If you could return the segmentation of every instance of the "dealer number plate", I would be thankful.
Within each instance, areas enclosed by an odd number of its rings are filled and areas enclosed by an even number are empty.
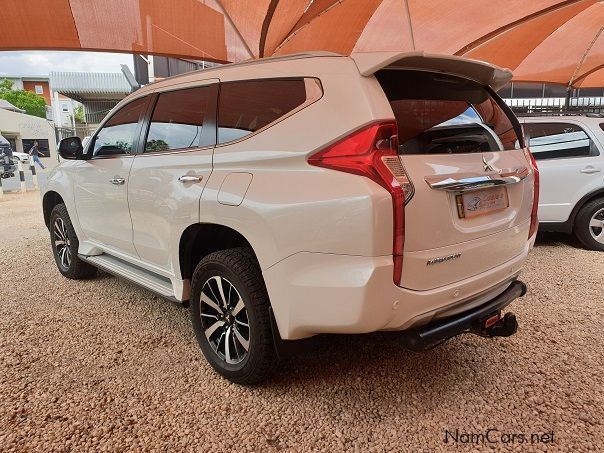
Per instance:
[[[471,218],[506,209],[509,205],[508,195],[505,187],[492,187],[494,188],[482,189],[457,195],[456,199],[458,214],[460,218]]]

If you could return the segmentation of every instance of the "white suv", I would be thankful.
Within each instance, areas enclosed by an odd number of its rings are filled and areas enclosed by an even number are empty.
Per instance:
[[[51,173],[42,202],[58,270],[68,278],[90,277],[99,268],[131,280],[170,299],[190,303],[192,323],[204,355],[218,372],[235,382],[248,384],[261,381],[273,366],[284,342],[324,333],[361,333],[382,330],[400,330],[404,346],[419,350],[467,331],[490,337],[514,334],[518,323],[511,312],[502,318],[501,310],[527,289],[517,278],[536,235],[536,167],[524,144],[520,124],[493,90],[510,80],[511,73],[484,63],[452,57],[388,53],[358,54],[348,57],[325,53],[297,55],[218,67],[165,80],[142,88],[115,107],[84,148],[77,137],[60,142],[61,165]]]
[[[573,233],[587,249],[604,251],[604,117],[597,115],[573,115],[569,116],[530,117],[521,118],[530,148],[538,164],[541,179],[538,215],[540,223],[539,229],[545,231]]]

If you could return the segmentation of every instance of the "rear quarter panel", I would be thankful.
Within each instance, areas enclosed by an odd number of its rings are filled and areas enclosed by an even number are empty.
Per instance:
[[[360,76],[352,60],[341,58],[320,58],[321,62],[297,61],[279,63],[276,68],[261,68],[253,74],[258,78],[306,76],[320,78],[324,97],[295,114],[275,124],[267,130],[240,141],[217,146],[214,152],[214,169],[201,200],[200,212],[201,222],[220,223],[235,229],[245,236],[254,248],[263,270],[298,251],[371,256],[392,254],[392,208],[390,195],[378,185],[366,178],[311,166],[306,162],[308,156],[361,126],[381,118],[390,118],[392,114],[388,104],[375,79]],[[225,177],[234,172],[248,172],[254,176],[241,206],[227,206],[217,203],[218,194]],[[249,75],[232,70],[227,76],[220,74],[221,81],[234,80]]]

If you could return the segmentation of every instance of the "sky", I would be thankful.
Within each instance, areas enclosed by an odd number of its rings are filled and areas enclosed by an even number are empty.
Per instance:
[[[48,75],[50,71],[121,72],[120,64],[127,64],[133,71],[133,64],[132,55],[126,54],[91,52],[43,51],[1,51],[0,56],[0,76]]]

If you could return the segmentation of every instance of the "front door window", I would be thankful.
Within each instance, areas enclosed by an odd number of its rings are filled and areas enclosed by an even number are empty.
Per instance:
[[[141,116],[146,105],[147,98],[140,98],[131,102],[119,110],[108,120],[97,134],[94,140],[93,151],[93,157],[112,156],[129,154],[133,153],[133,147],[139,119]]]

